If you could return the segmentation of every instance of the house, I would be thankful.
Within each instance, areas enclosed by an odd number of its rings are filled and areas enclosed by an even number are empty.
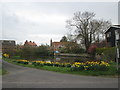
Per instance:
[[[60,48],[66,48],[66,45],[69,43],[67,42],[52,42],[52,46],[54,51],[59,51]]]
[[[116,46],[116,41],[120,43],[120,25],[114,25],[112,26],[105,32],[107,45],[108,47],[112,47]]]
[[[24,46],[29,46],[36,47],[38,45],[34,42],[30,41],[28,43],[27,39],[24,44]]]
[[[69,46],[71,48],[76,45],[76,42],[52,42],[52,39],[50,42],[50,46],[52,47],[53,51],[58,51],[59,52],[61,48],[67,48]]]
[[[107,46],[110,47],[117,47],[116,50],[116,58],[119,63],[120,63],[120,25],[115,25],[111,27],[105,32],[106,36]]]

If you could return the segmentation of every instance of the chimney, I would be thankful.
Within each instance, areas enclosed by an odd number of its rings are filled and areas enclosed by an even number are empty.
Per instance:
[[[27,40],[24,42],[29,42]]]
[[[52,38],[50,41],[50,46],[52,46]]]

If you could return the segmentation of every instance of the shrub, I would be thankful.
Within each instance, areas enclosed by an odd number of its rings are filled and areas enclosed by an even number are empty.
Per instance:
[[[88,50],[89,55],[90,53],[91,59],[93,59],[95,58],[96,50],[97,46],[95,45],[91,45]]]
[[[109,60],[107,61],[113,60],[114,61],[116,57],[116,48],[114,47],[111,47],[107,48],[97,48],[96,51],[97,54],[101,55],[101,59],[104,60]]]

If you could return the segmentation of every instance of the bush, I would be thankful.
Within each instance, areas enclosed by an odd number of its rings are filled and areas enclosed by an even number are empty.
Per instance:
[[[67,48],[63,48],[65,47],[59,49],[60,52],[63,53],[73,53],[78,54],[85,53],[85,49],[84,49],[77,45],[73,46],[67,46]]]
[[[95,45],[91,45],[88,50],[87,52],[90,54],[91,59],[94,59],[95,58],[96,50],[97,46]]]
[[[12,58],[16,59],[20,59],[20,56],[13,56]]]
[[[111,47],[107,48],[97,48],[96,51],[97,54],[101,55],[101,59],[104,60],[109,60],[107,61],[113,60],[114,61],[116,57],[116,48],[114,47]]]

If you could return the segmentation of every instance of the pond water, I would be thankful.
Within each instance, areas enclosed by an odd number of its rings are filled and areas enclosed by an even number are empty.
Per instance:
[[[89,60],[90,62],[90,58],[86,57],[81,57],[75,56],[77,57],[73,56],[75,57],[71,56],[58,56],[50,57],[46,56],[48,57],[41,57],[37,59],[34,60],[38,60],[47,61],[55,62],[59,62],[63,63],[70,62],[68,63],[80,62],[84,62]]]

